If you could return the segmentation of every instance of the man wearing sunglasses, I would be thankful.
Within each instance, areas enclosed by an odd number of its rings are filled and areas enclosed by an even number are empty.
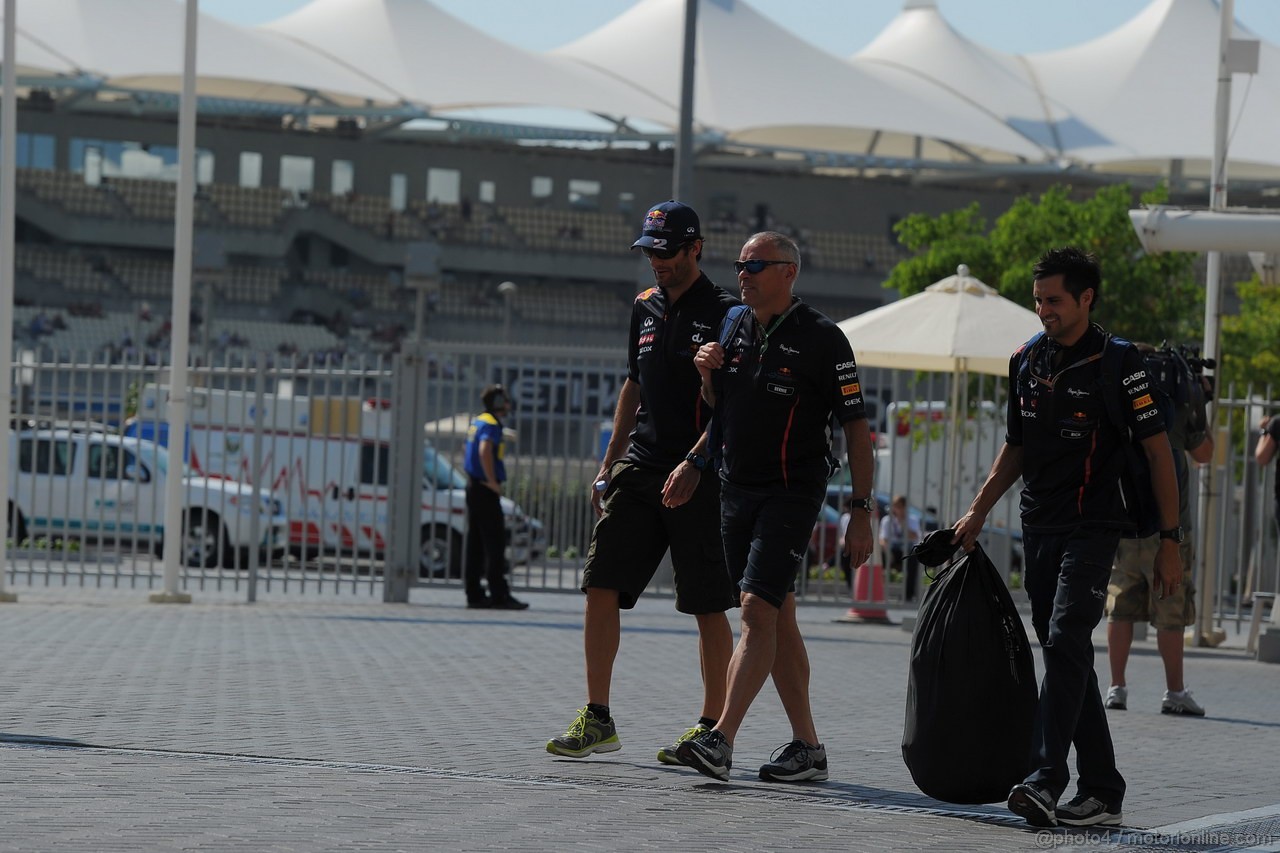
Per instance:
[[[702,378],[704,396],[714,404],[722,442],[721,522],[726,561],[742,592],[741,635],[730,664],[726,703],[713,730],[680,744],[677,757],[704,774],[723,781],[729,779],[734,741],[747,711],[770,674],[792,727],[792,737],[758,772],[765,781],[820,781],[828,778],[827,754],[816,733],[809,698],[809,661],[796,618],[794,583],[825,497],[826,483],[839,465],[831,454],[832,419],[841,424],[847,444],[854,498],[844,543],[855,567],[866,560],[874,547],[870,523],[873,450],[851,343],[833,321],[792,295],[802,260],[796,242],[777,232],[762,232],[748,239],[735,263],[743,302],[749,307],[737,328],[702,346],[695,361]]]
[[[1182,577],[1177,484],[1172,451],[1143,360],[1135,346],[1124,342],[1119,376],[1104,374],[1104,351],[1113,344],[1090,317],[1100,298],[1101,272],[1095,256],[1068,246],[1046,252],[1033,268],[1033,297],[1045,334],[1011,355],[1006,440],[968,511],[955,525],[953,541],[971,551],[995,502],[1022,478],[1021,510],[1025,553],[1023,582],[1031,602],[1033,626],[1042,647],[1044,667],[1028,777],[1009,792],[1008,808],[1035,827],[1120,825],[1126,785],[1116,766],[1114,749],[1095,671],[1092,635],[1103,614],[1113,561],[1123,529],[1129,526],[1119,487],[1128,435],[1110,421],[1109,404],[1122,411],[1126,428],[1140,443],[1151,468],[1151,483],[1161,520],[1160,542],[1154,557],[1154,586],[1157,594],[1176,593]],[[1058,804],[1070,781],[1068,754],[1074,744],[1078,763],[1077,795],[1065,804]]]
[[[696,616],[704,691],[701,718],[672,744],[657,750],[658,761],[676,765],[677,744],[714,726],[725,695],[726,671],[734,642],[726,611],[738,605],[738,596],[725,566],[719,527],[719,481],[707,467],[706,430],[711,408],[701,400],[701,380],[692,360],[703,342],[715,339],[726,311],[739,302],[699,271],[703,243],[698,218],[692,207],[670,200],[648,210],[640,238],[633,244],[647,259],[656,284],[638,295],[633,304],[628,345],[628,375],[619,393],[611,437],[590,499],[598,516],[581,581],[586,598],[584,625],[587,703],[564,735],[549,740],[547,751],[576,759],[621,748],[609,705],[612,671],[620,641],[620,610],[633,608],[670,548],[677,611]]]

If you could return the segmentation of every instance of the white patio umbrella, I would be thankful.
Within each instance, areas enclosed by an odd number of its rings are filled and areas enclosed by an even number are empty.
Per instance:
[[[931,285],[922,292],[844,320],[838,324],[850,340],[859,366],[951,373],[953,377],[951,397],[952,426],[949,432],[948,462],[950,487],[946,496],[948,517],[954,517],[954,492],[958,483],[959,439],[966,402],[967,376],[969,372],[1006,376],[1010,357],[1015,349],[1042,328],[1037,314],[999,295],[996,290],[970,275],[967,265],[960,264],[956,273]]]
[[[956,273],[931,285],[922,292],[844,320],[839,325],[851,342],[858,365],[925,371],[1006,375],[1011,353],[1042,327],[1035,313],[999,295],[996,290],[970,275],[967,265],[960,264]]]

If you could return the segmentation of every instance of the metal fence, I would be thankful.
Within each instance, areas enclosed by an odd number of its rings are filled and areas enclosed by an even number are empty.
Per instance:
[[[458,586],[467,537],[461,463],[467,429],[486,385],[501,382],[513,402],[508,449],[509,555],[514,588],[576,591],[594,520],[588,499],[626,370],[623,351],[467,343],[429,343],[388,358],[299,359],[259,354],[194,365],[186,456],[194,472],[187,491],[188,508],[183,588],[193,594],[205,589],[316,594],[353,591],[385,596],[384,572],[397,540],[411,556],[413,583]],[[162,505],[144,454],[150,440],[168,441],[164,425],[166,368],[144,355],[131,361],[17,359],[11,497],[24,529],[10,532],[8,583],[152,588],[162,585],[162,567],[155,556]],[[903,492],[926,528],[952,524],[975,493],[1003,439],[1004,379],[974,376],[956,385],[950,376],[870,370],[863,387],[880,389],[873,400],[878,434],[876,493],[881,505]],[[1280,589],[1274,526],[1267,521],[1270,476],[1253,462],[1251,437],[1271,395],[1230,394],[1216,406],[1218,458],[1202,471],[1213,499],[1202,539],[1202,612],[1217,623],[1248,619],[1252,593]],[[849,602],[851,586],[838,565],[837,523],[843,472],[833,484],[796,589],[805,602]],[[1015,492],[993,510],[984,543],[1012,587],[1020,585],[1021,539]],[[397,443],[396,415],[413,415],[423,430],[421,477],[409,473],[409,499],[394,498],[406,457]],[[259,536],[247,544],[241,526],[256,488],[266,502]],[[659,595],[672,593],[669,568],[660,570],[650,589]],[[888,599],[901,598],[902,577],[886,576]],[[105,437],[141,440],[108,453]]]
[[[1257,593],[1280,593],[1280,548],[1277,543],[1277,520],[1273,518],[1276,465],[1258,466],[1254,453],[1259,424],[1265,415],[1280,413],[1280,406],[1273,389],[1231,389],[1216,405],[1215,457],[1213,463],[1200,471],[1207,483],[1200,493],[1211,496],[1207,506],[1196,509],[1201,535],[1197,536],[1200,566],[1201,634],[1230,622],[1237,631],[1262,605]]]

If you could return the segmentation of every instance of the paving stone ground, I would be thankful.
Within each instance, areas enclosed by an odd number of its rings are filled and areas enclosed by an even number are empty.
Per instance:
[[[460,589],[415,589],[410,605],[388,605],[366,595],[264,596],[252,606],[236,595],[202,592],[188,605],[149,605],[145,592],[18,585],[19,603],[0,606],[0,851],[87,850],[295,851],[362,850],[1028,850],[1102,846],[1128,850],[1280,849],[1280,667],[1247,659],[1235,633],[1228,647],[1187,650],[1187,679],[1210,716],[1198,720],[1159,714],[1163,675],[1153,641],[1137,643],[1130,667],[1130,710],[1109,717],[1129,789],[1123,830],[1036,832],[997,805],[955,806],[929,799],[915,788],[900,753],[910,635],[899,627],[839,623],[844,607],[808,606],[800,609],[813,669],[813,704],[832,767],[829,783],[785,786],[760,782],[754,772],[790,734],[780,704],[766,686],[738,738],[732,779],[724,784],[656,762],[656,749],[694,722],[700,702],[695,625],[664,598],[647,598],[625,616],[612,700],[623,750],[580,761],[554,758],[543,749],[584,704],[580,594],[529,593],[530,611],[514,613],[465,610]],[[1105,684],[1105,635],[1095,637]]]

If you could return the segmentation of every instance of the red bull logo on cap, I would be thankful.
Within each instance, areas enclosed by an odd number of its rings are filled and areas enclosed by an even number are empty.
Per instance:
[[[666,212],[659,209],[655,209],[649,211],[646,217],[644,228],[645,231],[655,230],[656,231],[663,231],[666,227]]]

